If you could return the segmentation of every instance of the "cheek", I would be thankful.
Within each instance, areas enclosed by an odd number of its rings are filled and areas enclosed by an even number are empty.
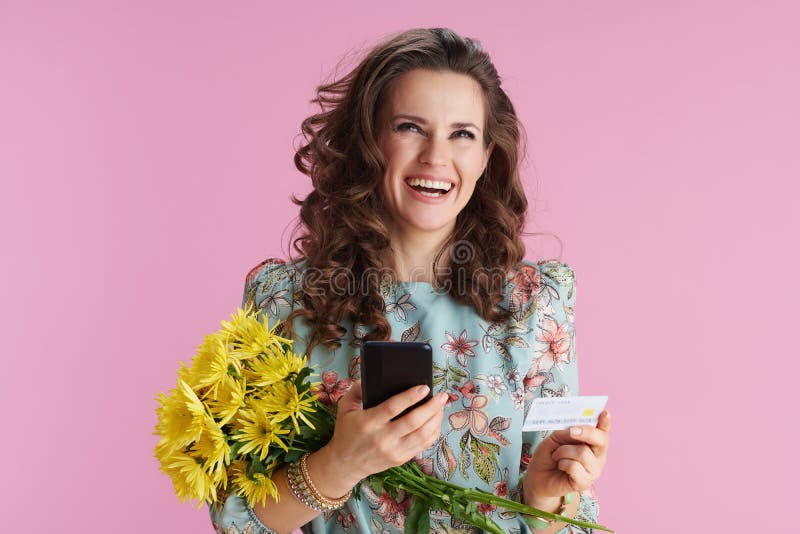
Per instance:
[[[480,175],[483,170],[484,164],[484,154],[479,150],[471,150],[462,154],[458,161],[461,173],[464,178],[468,177],[472,180],[476,180]]]
[[[413,156],[413,147],[411,147],[409,143],[395,138],[390,138],[380,145],[380,147],[388,168],[396,167],[405,163],[409,158]]]

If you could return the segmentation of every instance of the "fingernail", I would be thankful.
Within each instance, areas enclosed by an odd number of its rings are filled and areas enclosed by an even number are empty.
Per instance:
[[[580,427],[571,427],[570,430],[570,434],[573,436],[578,436],[582,434],[582,428]]]
[[[448,398],[448,395],[445,393],[440,393],[438,396],[438,402],[443,405],[447,402]]]
[[[427,385],[421,385],[417,390],[419,395],[424,395],[428,393],[429,389]]]

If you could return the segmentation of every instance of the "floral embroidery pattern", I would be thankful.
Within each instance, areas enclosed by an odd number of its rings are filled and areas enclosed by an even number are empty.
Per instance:
[[[331,371],[325,371],[322,375],[322,382],[312,388],[312,393],[316,394],[321,402],[330,406],[334,406],[349,388],[351,384],[350,378],[345,378],[339,381],[337,372]]]
[[[400,321],[406,321],[407,317],[407,311],[416,310],[416,308],[409,300],[412,294],[403,294],[397,301],[389,303],[385,305],[385,312],[388,313],[393,312]]]
[[[393,498],[389,493],[385,491],[378,495],[367,486],[363,484],[362,489],[362,494],[366,499],[372,509],[383,521],[388,526],[393,526],[402,530],[404,527],[406,514],[410,505],[411,497],[401,491],[397,499]]]
[[[472,348],[478,344],[478,341],[467,339],[467,332],[465,328],[461,333],[457,339],[451,333],[446,331],[445,335],[448,341],[440,346],[442,349],[449,353],[455,354],[456,359],[462,367],[467,367],[467,362],[466,358],[470,357],[474,358],[476,355]]]
[[[441,436],[414,459],[425,473],[469,487],[477,487],[503,497],[520,498],[520,479],[530,463],[532,450],[546,436],[546,432],[524,433],[520,429],[531,400],[538,396],[564,396],[576,393],[577,375],[574,333],[574,273],[566,264],[550,261],[536,264],[524,263],[509,275],[504,302],[512,318],[506,323],[490,323],[450,305],[449,297],[382,281],[380,287],[386,316],[392,327],[392,339],[430,342],[434,349],[433,390],[448,393]],[[325,533],[355,532],[402,533],[411,499],[402,492],[394,496],[362,486],[362,500],[350,502],[344,509],[321,516]],[[279,259],[267,259],[247,274],[243,302],[253,302],[272,317],[282,320],[301,299],[299,279],[303,269]],[[334,406],[360,374],[360,345],[368,330],[364,324],[346,325],[353,339],[343,339],[341,350],[314,352],[311,362],[322,378],[313,390],[326,405]],[[440,511],[432,510],[430,517],[431,532],[452,533],[477,532],[473,527],[459,523]],[[238,517],[233,521],[216,521],[217,533],[261,534],[264,530],[253,525],[250,517]],[[480,507],[509,532],[521,532],[518,516],[489,505]],[[582,493],[578,515],[592,521],[597,519],[597,502],[593,490]]]

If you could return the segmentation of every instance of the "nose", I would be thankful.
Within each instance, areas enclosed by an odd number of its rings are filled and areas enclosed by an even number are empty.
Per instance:
[[[428,140],[427,140],[421,150],[419,157],[419,163],[428,164],[432,166],[441,166],[447,164],[450,156],[449,151],[449,146],[447,140],[438,139],[440,138],[433,136]]]

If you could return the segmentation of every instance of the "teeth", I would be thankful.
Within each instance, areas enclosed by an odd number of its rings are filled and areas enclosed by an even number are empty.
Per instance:
[[[446,192],[449,191],[452,185],[451,183],[444,181],[434,181],[425,179],[417,178],[407,178],[407,183],[411,186],[420,186],[428,188],[433,188],[442,190]]]

